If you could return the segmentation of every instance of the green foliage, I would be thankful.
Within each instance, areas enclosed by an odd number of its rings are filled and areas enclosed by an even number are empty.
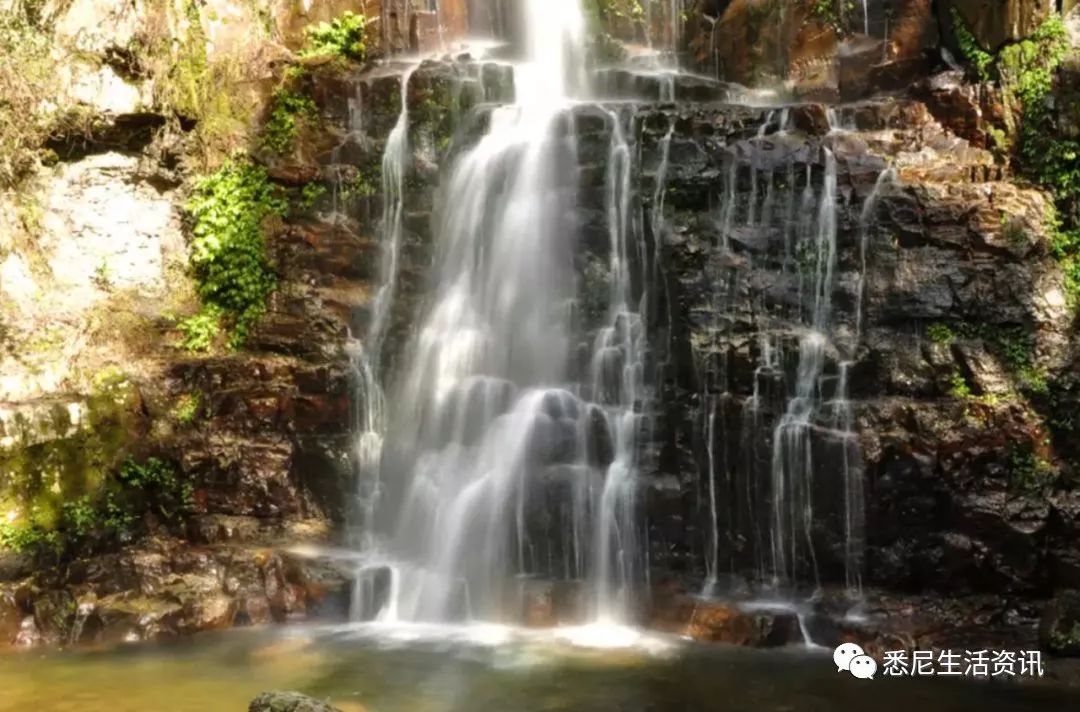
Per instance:
[[[585,0],[584,9],[588,22],[595,30],[600,31],[607,25],[616,21],[624,21],[628,20],[640,23],[644,21],[645,12],[640,0]]]
[[[954,6],[950,8],[953,24],[953,33],[964,59],[973,65],[980,79],[985,82],[990,79],[990,71],[994,61],[993,55],[985,51],[980,45],[957,8]]]
[[[1052,124],[1048,103],[1054,82],[1054,74],[1068,53],[1069,41],[1063,22],[1057,15],[1053,15],[1036,30],[1032,37],[1003,48],[997,62],[1002,84],[1008,95],[1019,101],[1022,117],[1019,149],[1021,164],[1031,177],[1053,190],[1060,203],[1075,207],[1080,189],[1080,142],[1058,138]]]
[[[1066,631],[1056,628],[1051,633],[1049,639],[1049,649],[1056,654],[1068,655],[1080,651],[1080,621],[1073,621],[1070,629]]]
[[[179,476],[171,463],[152,457],[143,462],[127,459],[117,474],[116,481],[120,486],[120,491],[131,503],[154,508],[167,519],[173,519],[191,508],[194,500],[192,485],[190,481]]]
[[[1053,478],[1056,473],[1051,463],[1037,454],[1030,443],[1024,443],[1013,447],[1010,454],[1008,474],[1009,484],[1011,488],[1017,491],[1029,493],[1036,493],[1052,482]]]
[[[201,392],[195,390],[195,392],[184,394],[179,398],[176,405],[172,411],[172,417],[178,422],[183,425],[189,425],[195,422],[199,416],[201,411],[203,398]]]
[[[379,188],[377,179],[364,170],[359,170],[357,174],[353,180],[343,184],[342,189],[343,197],[347,199],[372,197],[378,193]]]
[[[221,324],[222,310],[215,305],[211,304],[202,307],[198,313],[180,322],[178,327],[183,335],[181,346],[188,351],[197,352],[205,352],[211,350],[216,342],[221,332]]]
[[[836,27],[839,27],[840,23],[836,0],[810,0],[810,12],[813,17],[823,24]]]
[[[278,155],[288,152],[300,129],[301,122],[317,115],[317,107],[312,99],[281,87],[273,94],[269,118],[261,134],[261,143],[264,148]]]
[[[1004,152],[1015,143],[1019,165],[1024,174],[1050,191],[1054,196],[1056,208],[1047,221],[1051,235],[1051,249],[1064,270],[1069,303],[1075,307],[1080,301],[1080,141],[1063,137],[1056,128],[1050,107],[1055,73],[1068,54],[1070,44],[1061,16],[1053,14],[1028,38],[1005,46],[996,57],[982,50],[954,7],[954,32],[965,58],[974,65],[981,79],[988,80],[996,74],[1007,101],[1016,110],[1019,120],[1015,141],[1002,135],[994,138],[996,147]]]
[[[997,66],[1003,85],[1020,100],[1026,116],[1030,117],[1032,113],[1045,114],[1045,101],[1053,85],[1054,73],[1068,52],[1069,44],[1067,32],[1060,16],[1053,14],[1039,26],[1031,37],[1017,43],[1006,45],[1001,51],[997,60]]]
[[[963,375],[958,371],[954,371],[950,376],[948,393],[951,397],[959,399],[967,399],[973,396],[971,389]]]
[[[1022,326],[1008,326],[962,323],[955,327],[955,331],[961,338],[982,340],[1005,368],[1015,379],[1015,385],[1022,391],[1037,394],[1045,394],[1049,387],[1048,377],[1045,369],[1036,363],[1035,352],[1035,341],[1033,335]],[[954,334],[954,329],[946,325],[942,325],[950,334]]]
[[[307,44],[301,52],[301,56],[324,56],[329,55],[360,62],[366,58],[366,17],[350,12],[346,12],[328,23],[324,22],[306,29]]]
[[[955,339],[955,335],[947,323],[937,322],[927,326],[927,335],[929,339],[935,343],[944,344],[951,344]]]
[[[312,181],[304,185],[301,190],[300,201],[300,206],[306,210],[312,208],[315,204],[327,191],[326,187],[320,183]]]
[[[143,74],[153,77],[154,102],[192,123],[193,127],[188,134],[191,153],[206,170],[217,165],[241,146],[248,146],[256,114],[262,104],[262,97],[250,88],[256,49],[254,43],[245,43],[228,50],[220,48],[209,54],[210,39],[204,27],[204,19],[214,19],[202,0],[182,0],[183,17],[181,23],[176,21],[168,4],[154,0],[144,4],[146,17],[128,48],[132,62]]]
[[[612,64],[625,60],[627,51],[623,44],[610,33],[617,25],[624,25],[629,22],[644,27],[645,12],[639,0],[585,0],[584,7],[591,37],[591,48],[594,60],[603,64]]]
[[[57,553],[60,543],[60,538],[58,534],[47,530],[33,523],[21,524],[0,519],[0,548],[11,550],[17,553],[34,554],[47,551]]]
[[[214,173],[199,180],[186,208],[192,222],[192,240],[190,264],[203,310],[180,326],[185,335],[185,347],[196,350],[206,350],[224,323],[230,328],[228,346],[239,349],[266,308],[266,300],[278,283],[268,257],[263,232],[265,222],[271,217],[285,215],[287,204],[278,188],[270,183],[263,169],[236,157]]]
[[[164,89],[167,102],[183,116],[197,118],[202,115],[205,98],[204,88],[207,84],[208,62],[206,46],[207,40],[202,24],[199,7],[195,0],[186,0],[183,8],[186,22],[186,30],[177,43],[175,60],[169,68],[168,80]]]
[[[991,343],[1002,359],[1007,368],[1015,375],[1022,390],[1037,393],[1045,393],[1048,387],[1046,372],[1034,363],[1034,341],[1031,334],[1019,327],[996,329],[990,336]]]
[[[154,511],[166,522],[175,522],[192,508],[193,490],[191,483],[179,475],[172,464],[160,459],[152,457],[141,462],[129,458],[92,492],[64,501],[56,517],[44,516],[39,508],[31,507],[20,518],[0,520],[0,547],[39,557],[59,557],[66,553],[93,547],[100,544],[129,539],[137,533],[137,525],[144,512]]]

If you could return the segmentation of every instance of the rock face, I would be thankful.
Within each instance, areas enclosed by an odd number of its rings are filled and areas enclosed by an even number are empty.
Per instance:
[[[1020,40],[1031,35],[1034,31],[1050,14],[1058,9],[1052,0],[951,0],[941,4],[940,10],[947,12],[953,7],[959,12],[982,47],[994,52],[1007,42]]]
[[[1080,587],[1080,497],[1076,489],[1077,344],[1062,271],[1052,255],[1046,195],[1017,183],[989,151],[1004,123],[1001,96],[952,72],[921,79],[943,27],[927,1],[896,2],[886,31],[884,3],[868,2],[865,17],[814,18],[801,3],[780,19],[781,4],[700,2],[689,21],[648,28],[652,37],[690,45],[702,70],[737,81],[795,79],[800,102],[768,109],[733,105],[740,88],[709,78],[680,76],[669,87],[654,75],[610,69],[598,83],[611,103],[575,106],[561,126],[577,139],[580,246],[575,258],[583,345],[597,336],[589,313],[607,284],[611,244],[607,161],[616,132],[626,137],[632,165],[635,290],[645,306],[648,392],[641,402],[640,504],[653,592],[645,617],[657,627],[704,640],[768,647],[802,639],[795,615],[705,601],[689,592],[705,589],[740,598],[775,580],[790,594],[865,588],[882,621],[918,620],[899,632],[837,623],[850,603],[843,594],[815,603],[807,622],[816,641],[925,642],[960,618],[971,630],[1032,629],[1039,599]],[[33,250],[4,242],[0,260],[4,349],[0,354],[0,467],[75,473],[80,493],[130,454],[165,456],[192,489],[193,509],[180,523],[147,513],[142,539],[72,554],[39,571],[24,557],[0,553],[0,644],[59,644],[140,639],[300,618],[339,618],[348,614],[353,574],[328,561],[288,553],[288,545],[332,542],[357,515],[356,449],[351,433],[361,393],[346,344],[368,328],[380,277],[381,157],[404,98],[409,114],[402,249],[379,375],[391,382],[422,300],[424,279],[433,259],[432,217],[447,164],[483,132],[491,105],[511,100],[514,80],[506,66],[462,57],[408,67],[391,62],[370,69],[307,59],[297,91],[314,103],[313,116],[287,152],[251,151],[293,208],[266,236],[279,287],[243,351],[196,356],[180,351],[172,311],[192,309],[180,208],[191,173],[176,157],[190,135],[172,135],[144,83],[111,67],[68,82],[108,121],[83,143],[66,136],[53,147],[61,162],[44,176]],[[537,626],[579,621],[587,608],[582,587],[545,570],[515,582],[522,621]],[[91,52],[109,53],[134,41],[143,4],[124,5],[110,35],[80,32],[101,4],[75,2],[57,31]],[[1061,594],[1044,616],[1041,633],[1047,648],[1072,654],[1077,618],[1072,594]],[[1026,30],[1010,19],[1032,3],[1007,3],[1005,15],[982,12],[980,3],[951,3],[983,20],[975,28],[988,47]],[[220,7],[205,27],[212,52],[241,43],[249,7]],[[385,42],[413,43],[410,9],[386,2]],[[599,416],[588,430],[595,462],[611,462],[611,438]],[[277,19],[287,45],[299,42],[298,3]],[[251,709],[309,709],[287,693],[272,693]],[[35,223],[22,209],[4,204],[0,226]],[[554,463],[578,443],[554,437],[544,445]],[[304,19],[329,17],[337,3],[305,3]],[[806,98],[860,98],[883,89],[906,91],[829,106]],[[529,526],[541,532],[554,518],[546,511],[530,513]],[[914,599],[933,591],[951,602]]]
[[[109,644],[144,640],[240,626],[302,620],[340,620],[348,616],[352,573],[329,562],[284,553],[260,543],[202,544],[159,538],[116,553],[75,561],[65,571],[12,584],[0,584],[0,629],[4,643],[23,647],[35,645]]]
[[[765,4],[748,0],[722,2],[699,0],[689,14],[683,39],[702,74],[747,85],[790,86],[799,97],[856,99],[878,91],[903,88],[930,68],[939,39],[938,21],[930,0],[907,0],[890,3],[868,0],[864,3],[838,4],[799,2]]]
[[[825,111],[810,105],[774,112],[718,107],[640,108],[622,115],[641,157],[637,169],[645,255],[656,254],[660,293],[649,332],[656,368],[650,444],[643,456],[652,580],[699,581],[727,571],[752,582],[778,575],[794,586],[862,584],[898,593],[935,592],[989,597],[996,616],[1031,625],[1040,599],[1058,587],[1075,587],[1075,461],[1068,427],[1046,392],[1068,393],[1077,352],[1061,269],[1048,253],[1045,196],[1013,185],[988,153],[953,134],[920,100],[871,100]],[[603,251],[601,235],[591,236],[588,225],[603,225],[603,173],[589,169],[582,190],[586,249]],[[804,368],[822,368],[806,398],[813,402],[807,428],[791,416]],[[601,156],[611,133],[593,122],[580,136],[584,155]],[[835,196],[835,243],[817,212],[829,195]],[[656,615],[688,625],[693,604],[674,604]],[[819,363],[806,336],[808,328],[829,334]],[[649,196],[664,195],[662,215]],[[815,316],[826,297],[830,316]]]

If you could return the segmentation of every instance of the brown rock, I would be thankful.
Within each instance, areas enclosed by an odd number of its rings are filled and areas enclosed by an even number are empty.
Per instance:
[[[825,106],[821,104],[805,104],[791,108],[791,120],[797,129],[811,136],[823,136],[829,133],[830,128],[828,116]]]
[[[21,606],[17,603],[13,587],[0,587],[0,646],[10,644],[19,633],[24,614]]]
[[[584,620],[585,610],[584,592],[578,582],[546,579],[518,579],[513,587],[512,600],[509,605],[510,610],[518,609],[521,613],[520,622],[529,627],[553,627],[560,624],[578,623]]]
[[[196,598],[184,606],[184,615],[179,628],[181,632],[189,633],[224,629],[232,627],[238,610],[238,602],[224,593],[218,592]]]
[[[123,593],[97,601],[92,615],[87,619],[80,642],[109,643],[113,642],[154,639],[174,632],[183,612],[181,605],[175,602]]]
[[[269,599],[263,595],[251,595],[246,597],[240,602],[236,620],[238,624],[243,623],[249,625],[266,625],[274,620]]]
[[[1031,35],[1039,26],[1055,9],[1053,0],[950,0],[941,4],[939,11],[945,16],[946,26],[951,27],[952,20],[951,9],[956,7],[968,28],[983,48],[990,51],[996,51],[1005,43],[1019,40]]]
[[[651,627],[689,637],[695,640],[756,647],[772,647],[801,640],[798,621],[794,613],[746,610],[733,603],[701,599],[682,593],[669,592],[660,591],[654,599]]]

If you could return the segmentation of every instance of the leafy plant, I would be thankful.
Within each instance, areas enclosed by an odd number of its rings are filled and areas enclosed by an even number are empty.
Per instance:
[[[994,61],[994,56],[983,49],[969,28],[959,10],[954,6],[950,8],[953,24],[953,33],[964,59],[973,65],[980,79],[986,81],[990,79],[990,71]]]
[[[253,327],[265,311],[267,298],[276,288],[277,278],[268,258],[263,232],[265,222],[275,216],[283,216],[287,210],[287,204],[278,188],[270,183],[264,170],[243,159],[234,158],[216,172],[199,180],[186,208],[192,222],[191,269],[196,282],[196,291],[203,305],[202,310],[180,326],[185,335],[184,346],[193,350],[205,350],[210,347],[219,329],[224,325],[230,329],[228,344],[232,349],[242,346]]]
[[[307,43],[301,52],[301,56],[323,56],[330,55],[356,61],[363,61],[366,56],[366,17],[350,12],[346,12],[329,22],[322,22],[306,29]]]
[[[304,185],[301,190],[300,201],[300,206],[304,209],[311,209],[315,204],[327,191],[326,187],[320,183],[312,181]]]
[[[947,323],[937,322],[927,326],[927,336],[932,342],[942,344],[951,344],[955,339],[955,335]]]
[[[1051,481],[1055,473],[1053,466],[1050,462],[1038,455],[1030,443],[1024,443],[1013,447],[1010,454],[1008,475],[1010,487],[1016,490],[1030,493],[1038,491]]]
[[[199,352],[209,351],[215,344],[221,331],[221,324],[222,310],[215,305],[204,305],[198,313],[182,321],[178,326],[183,336],[181,343],[182,347],[188,351]]]
[[[141,504],[150,506],[156,509],[165,517],[171,519],[188,510],[193,504],[193,488],[190,481],[179,477],[174,467],[169,463],[157,458],[152,457],[143,462],[127,459],[117,474],[117,481],[125,492],[142,500]]]
[[[342,188],[342,193],[345,198],[364,198],[373,196],[377,194],[378,188],[375,179],[360,169],[352,181],[346,182]]]
[[[954,371],[950,377],[949,384],[949,395],[954,398],[961,399],[966,399],[972,397],[972,391],[966,380],[960,372]]]
[[[811,0],[810,7],[810,13],[823,24],[833,26],[839,26],[839,17],[836,6],[836,0]]]
[[[183,394],[172,411],[172,415],[179,424],[190,425],[198,418],[202,405],[202,394],[197,391],[191,393]]]
[[[113,471],[101,487],[63,503],[57,517],[50,519],[33,507],[23,516],[0,519],[0,547],[31,555],[59,557],[66,552],[112,540],[129,538],[135,533],[140,516],[147,511],[155,511],[166,521],[175,522],[193,506],[193,488],[190,482],[179,475],[171,463],[153,457],[141,462],[129,458],[117,469]]]
[[[1057,206],[1046,222],[1051,234],[1051,250],[1064,269],[1069,300],[1074,307],[1080,302],[1080,140],[1063,137],[1055,126],[1049,100],[1053,89],[1055,73],[1069,52],[1068,35],[1061,17],[1052,13],[1029,38],[1007,45],[995,56],[982,50],[954,6],[952,10],[955,36],[965,58],[974,65],[981,79],[987,81],[996,76],[1000,83],[1007,102],[1017,115],[1016,141],[995,138],[995,142],[1002,150],[1015,144],[1021,170],[1031,179],[1052,192]]]
[[[312,99],[281,87],[273,95],[269,117],[261,136],[261,143],[264,148],[278,155],[287,153],[299,132],[301,121],[317,115],[317,107]]]

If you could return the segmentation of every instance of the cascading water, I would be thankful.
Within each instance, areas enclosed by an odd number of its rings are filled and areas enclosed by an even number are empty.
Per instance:
[[[587,617],[602,623],[629,623],[649,574],[638,470],[653,384],[646,332],[665,321],[653,306],[671,303],[660,272],[662,242],[681,239],[667,224],[664,207],[676,121],[669,117],[666,134],[644,125],[633,106],[607,107],[604,193],[607,246],[579,242],[578,178],[595,149],[578,150],[577,127],[588,112],[575,107],[584,83],[581,11],[572,0],[541,7],[538,0],[524,5],[513,105],[484,106],[461,120],[483,122],[486,131],[469,147],[457,145],[444,172],[433,222],[436,250],[426,304],[385,408],[374,368],[392,305],[402,227],[408,118],[404,103],[383,155],[383,275],[366,344],[376,352],[362,360],[372,383],[360,440],[368,522],[381,518],[380,536],[365,536],[359,616],[390,621],[519,621],[531,592],[557,581],[573,584]],[[848,331],[833,323],[832,294],[837,287],[837,168],[830,146],[844,139],[834,130],[807,160],[798,133],[788,136],[789,110],[770,111],[756,133],[726,147],[720,171],[712,304],[717,345],[706,367],[696,413],[704,445],[698,504],[704,518],[705,594],[717,592],[727,564],[752,557],[760,578],[785,593],[819,579],[816,552],[820,514],[815,509],[822,478],[818,452],[823,437],[843,470],[844,558],[849,588],[859,589],[862,540],[862,476],[847,385],[854,352],[846,350]],[[741,395],[730,377],[726,342],[739,320],[742,269],[761,258],[769,270],[769,249],[743,248],[760,239],[783,248],[781,278],[794,287],[786,306],[756,302],[753,396]],[[645,157],[655,160],[650,203],[634,183]],[[604,275],[592,282],[583,261]],[[732,416],[742,424],[729,437]]]
[[[645,331],[632,286],[634,234],[630,229],[630,152],[615,116],[607,185],[611,237],[606,322],[596,331],[583,372],[572,357],[578,316],[574,264],[577,148],[570,109],[575,92],[582,86],[583,21],[577,0],[525,1],[523,61],[515,65],[516,104],[491,108],[487,133],[451,166],[436,216],[437,253],[430,300],[393,399],[378,476],[401,504],[377,566],[390,578],[360,609],[387,621],[515,620],[520,612],[519,583],[531,577],[590,580],[592,618],[607,622],[623,622],[632,603],[633,583],[644,575],[638,534],[635,472],[644,369]]]
[[[380,234],[382,257],[380,284],[373,303],[371,319],[364,342],[353,346],[352,362],[358,391],[355,401],[357,464],[360,500],[364,530],[360,544],[365,548],[373,545],[373,523],[381,489],[379,472],[386,422],[385,394],[380,384],[380,359],[388,321],[393,303],[398,275],[404,216],[404,177],[409,156],[408,137],[408,81],[416,66],[411,65],[403,74],[401,80],[401,104],[398,118],[386,142],[381,164],[383,201]]]
[[[817,578],[817,565],[811,530],[813,523],[813,480],[815,471],[812,448],[812,420],[820,399],[819,380],[823,373],[836,260],[836,162],[831,150],[823,149],[826,153],[824,186],[817,200],[818,208],[813,235],[813,274],[814,290],[809,328],[800,338],[795,392],[776,427],[773,438],[772,479],[773,513],[772,548],[774,574],[781,579],[798,580],[800,563],[809,561],[813,576]],[[812,196],[803,203],[814,202]]]
[[[754,136],[727,147],[714,220],[718,236],[711,283],[711,332],[715,341],[707,351],[710,361],[701,364],[703,388],[698,426],[703,439],[700,492],[709,507],[701,513],[707,596],[724,594],[717,584],[729,560],[732,573],[754,569],[767,597],[796,595],[804,584],[820,585],[818,554],[824,527],[838,530],[846,584],[857,596],[861,583],[864,514],[861,459],[855,432],[854,408],[848,394],[851,368],[859,342],[860,302],[856,303],[854,339],[833,314],[832,296],[838,283],[837,162],[827,139],[816,159],[804,165],[790,148],[804,145],[801,136],[787,134],[788,111],[770,111]],[[753,371],[752,392],[743,397],[729,393],[728,354],[746,326],[733,329],[745,317],[735,310],[747,300],[740,296],[766,269],[791,297],[777,301],[765,292],[762,303],[753,302],[757,362]],[[859,288],[865,271],[865,244],[879,190],[888,182],[887,171],[861,209]],[[741,403],[739,431],[726,433],[727,412]],[[752,246],[740,255],[732,251]]]

